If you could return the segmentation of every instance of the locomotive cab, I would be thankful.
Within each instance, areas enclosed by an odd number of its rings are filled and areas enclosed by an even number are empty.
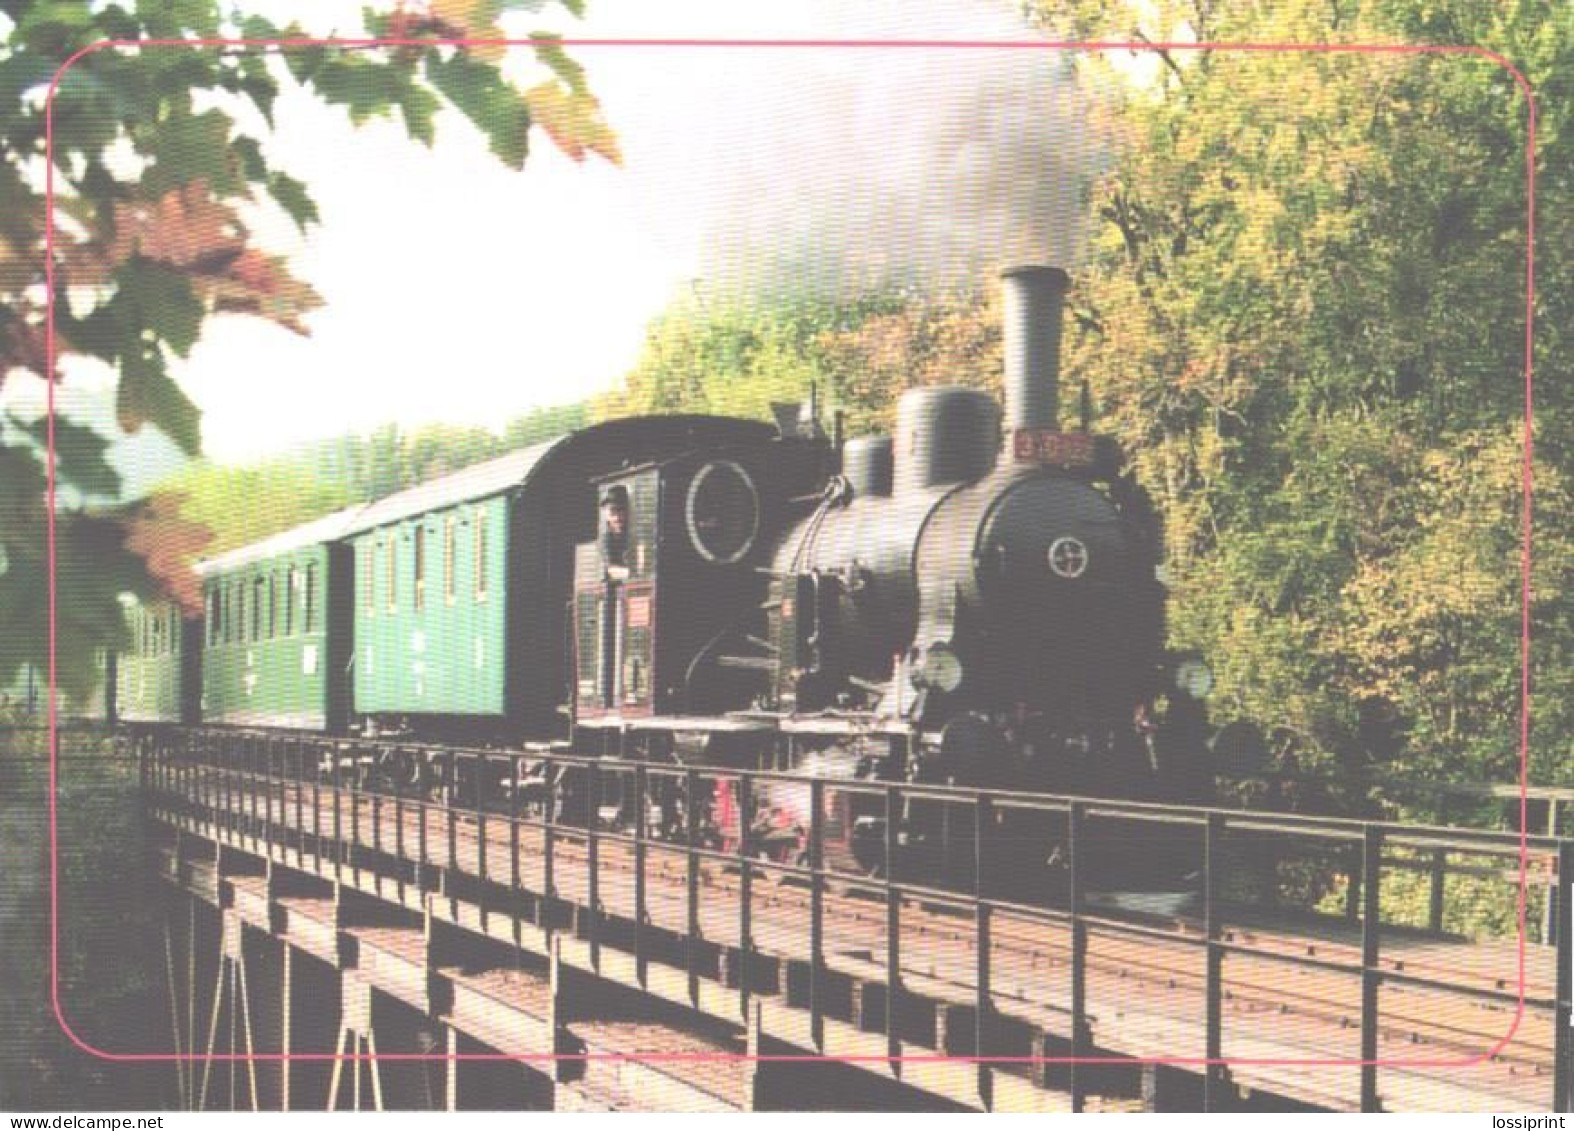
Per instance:
[[[767,548],[765,533],[789,521],[799,496],[819,479],[826,451],[821,442],[785,437],[755,448],[714,448],[624,470],[595,482],[600,520],[596,541],[579,544],[575,559],[574,640],[574,706],[576,719],[606,721],[665,715],[711,715],[753,700],[772,661],[749,631],[768,590],[760,565]]]

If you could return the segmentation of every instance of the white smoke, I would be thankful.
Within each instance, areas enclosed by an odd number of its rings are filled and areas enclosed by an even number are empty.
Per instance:
[[[1081,252],[1085,190],[1106,148],[1095,135],[1093,101],[1077,89],[1068,54],[1052,49],[938,46],[825,47],[659,48],[624,62],[640,71],[645,99],[608,99],[608,113],[626,141],[627,173],[638,185],[648,231],[676,255],[694,256],[705,290],[768,298],[787,292],[834,297],[895,285],[930,291],[987,280],[1003,265],[1026,262],[1073,263]],[[1036,43],[1044,40],[1008,4],[994,0],[858,0],[784,0],[776,5],[717,5],[700,27],[661,26],[656,35],[722,38]],[[589,59],[607,76],[612,59]]]

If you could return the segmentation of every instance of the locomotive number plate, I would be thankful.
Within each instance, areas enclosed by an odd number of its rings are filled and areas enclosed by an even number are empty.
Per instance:
[[[1095,460],[1095,448],[1094,437],[1086,433],[1067,433],[1037,429],[1018,429],[1013,434],[1013,455],[1018,462],[1034,462],[1068,467],[1075,466],[1091,466]]]

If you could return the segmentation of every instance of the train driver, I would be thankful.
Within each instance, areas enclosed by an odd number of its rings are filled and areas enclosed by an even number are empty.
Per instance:
[[[622,580],[628,576],[627,557],[629,534],[629,495],[626,487],[617,485],[608,489],[603,495],[600,502],[601,524],[600,542],[602,557],[609,580]]]

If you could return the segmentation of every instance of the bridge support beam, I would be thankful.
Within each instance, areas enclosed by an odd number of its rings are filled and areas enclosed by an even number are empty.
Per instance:
[[[1141,1067],[1141,1097],[1143,1110],[1147,1112],[1194,1112],[1202,1110],[1203,1080],[1197,1073],[1168,1065],[1148,1063]]]
[[[253,1036],[258,1054],[288,1054],[291,1050],[290,1033],[290,948],[281,940],[256,930],[244,930],[241,941],[249,993],[247,1009],[252,1019]],[[264,1110],[290,1111],[290,1065],[288,1060],[265,1059],[254,1062],[259,1089],[259,1105]]]

